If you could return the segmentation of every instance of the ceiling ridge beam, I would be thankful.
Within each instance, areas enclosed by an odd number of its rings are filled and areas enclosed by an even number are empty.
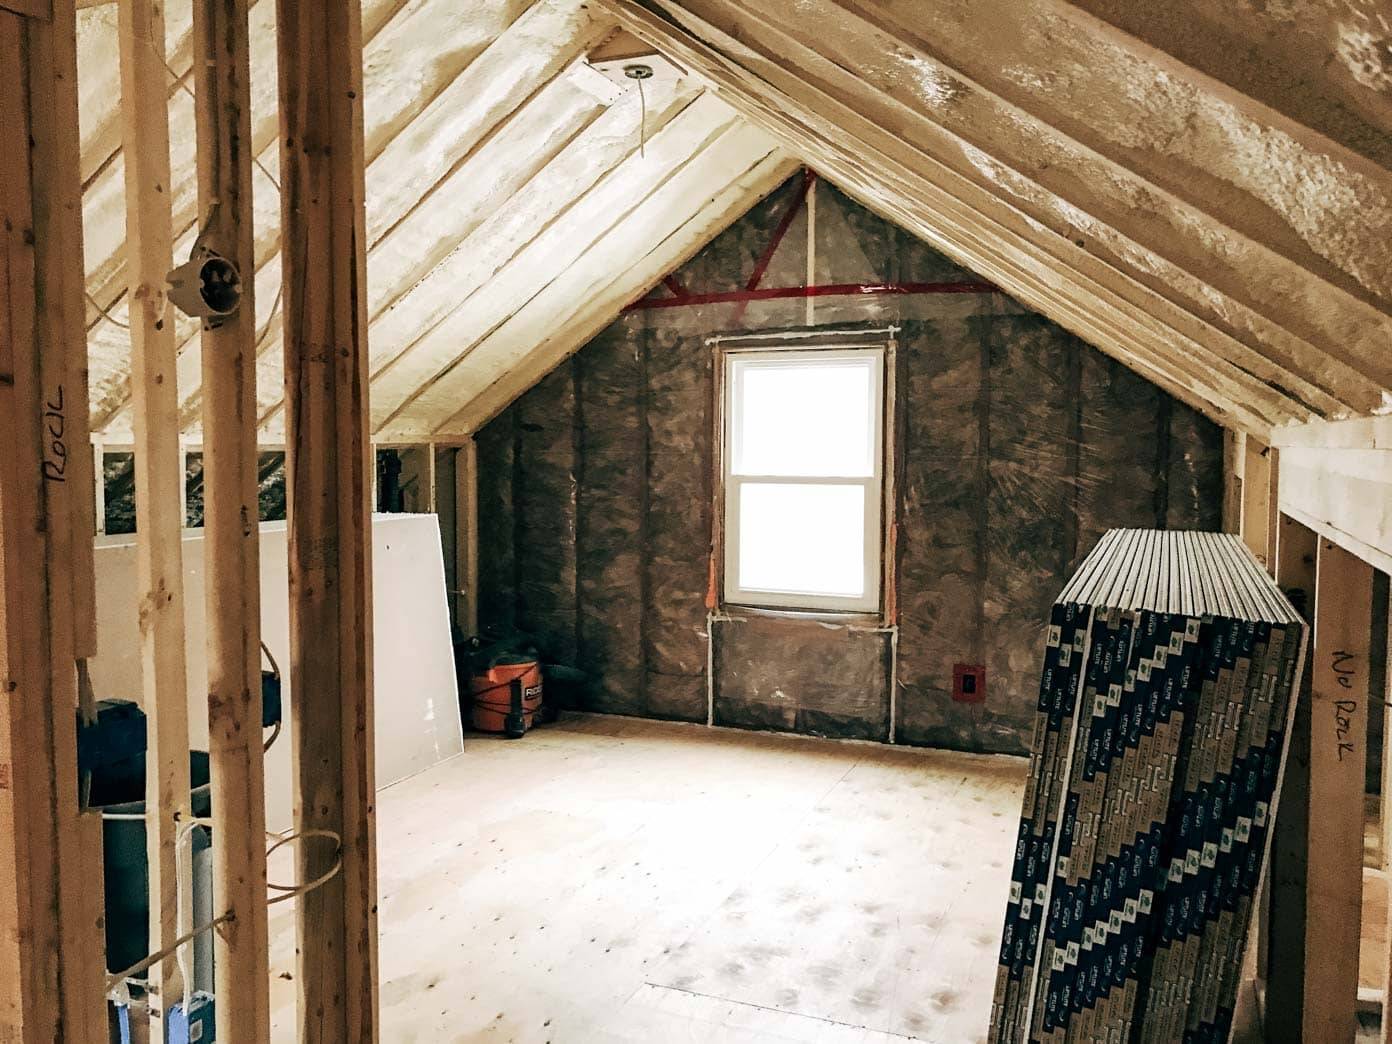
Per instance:
[[[935,159],[982,190],[998,194],[1003,190],[1053,233],[1071,239],[1086,231],[1109,257],[1102,260],[1161,296],[1225,338],[1212,346],[1265,381],[1288,384],[1290,392],[1321,413],[1367,409],[1379,401],[1383,382],[1392,383],[1392,362],[1370,367],[1368,357],[1346,349],[1354,331],[1346,327],[1326,331],[1326,340],[1338,346],[1331,352],[1289,334],[1271,347],[1281,358],[1272,358],[1195,308],[1229,316],[1235,308],[1284,332],[1288,327],[1271,322],[1257,307],[1192,275],[1192,271],[1119,229],[1108,216],[1098,217],[1013,167],[1007,160],[984,153],[950,126],[919,111],[892,92],[884,91],[845,67],[846,52],[834,60],[812,45],[824,39],[827,50],[836,49],[825,33],[808,40],[787,26],[775,25],[763,7],[760,14],[739,8],[741,34],[737,42],[727,37],[720,42],[760,63],[765,79],[774,71],[792,78],[861,121],[879,126],[884,113],[875,119],[851,103],[847,92],[870,92],[861,101],[886,105],[934,137],[931,143],[911,131],[903,136],[905,146]],[[938,72],[940,88],[946,95],[959,90],[967,100],[942,106],[969,105],[979,89],[952,80],[952,74]],[[1321,283],[1319,296],[1327,304],[1338,289]],[[800,75],[790,68],[795,50],[804,56]],[[1098,157],[1107,166],[1106,177],[1114,184],[1117,170],[1111,161]],[[1369,309],[1364,319],[1381,324],[1384,318]],[[1147,184],[1145,192],[1158,200],[1162,191]],[[898,53],[884,60],[898,64],[906,60]],[[767,27],[759,40],[755,20]],[[960,158],[955,164],[946,160],[955,149]],[[799,12],[805,17],[816,8],[805,5]],[[1173,284],[1181,272],[1186,289]],[[1189,218],[1186,227],[1196,228],[1201,223]],[[1286,373],[1298,375],[1299,385],[1292,383]],[[1301,348],[1316,358],[1301,359]],[[727,32],[726,27],[710,26],[714,32]],[[728,11],[725,0],[712,0]],[[1224,298],[1221,309],[1214,298]],[[849,31],[837,38],[854,37]]]
[[[689,31],[629,0],[602,0],[633,31],[692,67],[725,92],[732,104],[776,134],[789,150],[807,157],[813,149],[812,162],[868,206],[989,277],[1026,302],[1118,358],[1144,371],[1148,378],[1220,422],[1259,434],[1275,423],[1308,419],[1308,409],[1200,349],[1185,335],[1076,267],[1080,264],[1099,266],[1098,259],[1079,251],[1076,262],[1042,250],[1041,242],[1063,251],[1073,245],[1054,243],[1044,229],[993,198],[989,203],[1002,213],[994,217],[872,147],[875,163],[846,158],[845,131],[750,74],[732,60],[696,40]],[[1122,280],[1122,287],[1143,300],[1155,298],[1152,292]],[[932,213],[926,222],[922,210],[905,211],[905,200]],[[893,198],[875,185],[892,188],[899,198]],[[776,94],[776,104],[766,104],[762,98]],[[1168,302],[1153,309],[1163,315]],[[1002,219],[1012,220],[1017,227],[1002,225]]]

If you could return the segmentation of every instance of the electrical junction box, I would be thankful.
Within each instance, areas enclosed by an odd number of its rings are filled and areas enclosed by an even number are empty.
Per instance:
[[[953,692],[953,701],[959,703],[975,704],[984,703],[986,699],[985,666],[956,663],[954,667]]]
[[[214,998],[206,992],[196,992],[184,1003],[175,1005],[167,1012],[167,1037],[169,1044],[211,1044],[215,1038],[215,1021]]]

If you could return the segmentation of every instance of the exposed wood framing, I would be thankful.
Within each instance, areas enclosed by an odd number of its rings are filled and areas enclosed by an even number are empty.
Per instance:
[[[278,35],[282,132],[282,225],[285,230],[285,388],[287,411],[291,676],[297,830],[331,832],[340,838],[339,852],[325,836],[306,836],[297,845],[300,879],[307,882],[329,873],[341,857],[341,873],[298,900],[298,1039],[304,1044],[376,1041],[379,1033],[372,661],[370,470],[369,465],[366,252],[361,8],[355,0],[303,4],[279,0]]]
[[[1246,434],[1225,427],[1224,432],[1223,463],[1224,489],[1221,511],[1221,522],[1223,533],[1241,534],[1243,495],[1243,479],[1245,467]]]
[[[0,984],[0,1038],[25,1044],[104,1039],[101,820],[80,810],[74,717],[81,704],[77,666],[96,651],[91,545],[93,481],[86,412],[86,356],[82,341],[75,14],[71,0],[55,0],[47,21],[0,11],[0,438],[6,449],[0,456],[0,689]]]
[[[565,144],[576,128],[568,120],[593,118],[600,108],[595,98],[562,81],[565,69],[613,23],[598,20],[582,0],[540,0],[509,25],[507,10],[495,5],[452,6],[436,0],[413,4],[373,39],[366,86],[376,120],[367,139],[368,183],[373,205],[367,232],[369,248],[384,254],[368,292],[371,315],[422,280],[465,234],[526,181],[528,167],[511,158],[520,153],[545,158]],[[258,203],[257,280],[267,319],[280,279],[280,236],[273,195]],[[118,355],[98,383],[96,414],[101,427],[120,430],[130,424]],[[267,416],[280,405],[273,374],[281,368],[280,331],[273,325],[260,348],[262,413]],[[183,353],[180,374],[184,425],[196,423],[201,382],[197,353]],[[414,78],[401,76],[400,62],[414,60],[413,51],[439,47],[444,39],[451,45],[430,68],[432,77],[424,93]],[[256,70],[256,58],[274,45],[269,25],[252,31],[263,47],[253,51],[254,83],[263,83],[268,69]],[[261,159],[273,172],[276,164],[267,148]],[[253,112],[271,111],[270,106],[253,98]],[[547,99],[538,96],[553,80],[558,86]],[[254,145],[264,148],[259,121]],[[253,9],[253,22],[268,3]],[[278,433],[279,420],[266,429]],[[366,4],[364,21],[374,12]]]
[[[1298,519],[1385,572],[1392,572],[1392,417],[1383,416],[1335,423],[1317,424],[1278,429],[1273,435],[1273,445],[1280,448],[1280,510]]]
[[[106,533],[105,505],[104,444],[99,438],[94,438],[92,444],[93,486],[93,500],[95,516],[94,531],[98,535]]]
[[[457,450],[455,458],[455,519],[456,531],[455,548],[456,558],[454,584],[456,592],[456,621],[466,637],[479,634],[478,599],[479,551],[478,516],[478,463],[476,442],[471,437]]]
[[[531,5],[453,5],[444,0],[366,0],[364,14],[371,124],[367,129],[372,379],[381,389],[372,423],[385,439],[453,438],[497,404],[460,401],[475,390],[515,387],[510,365],[534,374],[567,351],[557,333],[567,317],[552,290],[576,263],[568,251],[524,269],[515,262],[556,225],[569,224],[565,243],[624,239],[629,257],[655,250],[642,223],[622,219],[606,232],[590,203],[622,184],[629,209],[664,183],[629,157],[639,123],[635,95],[575,61],[657,48],[691,74],[680,85],[653,84],[649,129],[655,140],[704,84],[781,146],[869,205],[1234,430],[1268,440],[1273,425],[1381,410],[1392,388],[1388,223],[1392,221],[1392,110],[1365,85],[1347,47],[1294,88],[1268,79],[1203,42],[1233,36],[1233,27],[1197,13],[1211,34],[1176,33],[1174,22],[1110,0],[951,0],[925,9],[909,0],[777,0],[756,6],[729,0],[539,0]],[[90,89],[85,152],[91,293],[119,321],[124,244],[112,200],[124,158],[110,144],[99,69]],[[131,423],[122,331],[93,309],[94,418],[113,443],[127,437]],[[268,99],[272,31],[267,0],[252,7],[253,149],[274,169]],[[1241,19],[1272,51],[1289,51],[1294,36],[1346,31],[1312,8],[1287,17],[1244,9]],[[281,437],[280,337],[273,323],[260,349],[259,415],[268,441]],[[255,256],[265,322],[279,281],[279,233],[264,191]],[[184,352],[179,366],[184,427],[198,425],[199,352]],[[696,134],[686,145],[712,182],[732,174],[709,152],[717,142]],[[193,197],[177,177],[176,224],[184,244],[193,235]],[[544,348],[525,322],[502,322],[526,304],[533,318],[549,313]],[[190,118],[180,81],[170,87],[175,134]],[[97,56],[107,13],[99,9],[83,25]],[[615,285],[639,297],[645,272],[635,263]],[[190,59],[178,26],[170,65],[183,78]],[[689,225],[703,202],[683,199]]]
[[[1267,948],[1264,1020],[1271,1044],[1299,1044],[1302,1032],[1306,957],[1305,939],[1309,841],[1311,748],[1310,677],[1314,663],[1312,656],[1306,658],[1305,675],[1301,682],[1275,825],[1266,887],[1270,905],[1266,933]],[[1310,623],[1315,602],[1317,535],[1289,517],[1280,518],[1275,580]]]
[[[1370,713],[1381,713],[1383,721],[1383,735],[1381,793],[1384,803],[1392,792],[1392,741],[1392,677],[1384,666],[1382,692],[1370,694]],[[1382,1044],[1392,1043],[1392,1007],[1387,1000],[1392,997],[1392,907],[1384,911],[1383,936],[1383,957],[1386,961],[1381,993],[1382,1010],[1381,1031]],[[1384,883],[1392,882],[1392,813],[1383,812],[1381,819],[1382,862],[1381,867]],[[1384,653],[1392,647],[1392,611],[1387,621],[1388,630],[1383,647]]]
[[[936,5],[929,13],[897,0],[739,5],[722,0],[659,0],[663,18],[627,0],[605,0],[629,26],[727,88],[727,99],[810,157],[823,172],[899,221],[1135,367],[1159,363],[1187,399],[1210,398],[1210,413],[1237,405],[1265,410],[1268,418],[1375,407],[1388,378],[1379,348],[1387,327],[1385,304],[1374,307],[1358,276],[1317,263],[1302,269],[1282,219],[1257,228],[1263,187],[1240,175],[1227,190],[1234,213],[1203,214],[1209,175],[1198,158],[1203,133],[1235,108],[1232,138],[1267,138],[1303,176],[1334,169],[1383,199],[1388,172],[1331,158],[1286,123],[1268,127],[1261,111],[1205,98],[1205,83],[1150,50],[1132,53],[1128,39],[1050,2]],[[1134,90],[1134,77],[1154,75],[1157,82],[1182,83],[1193,125],[1165,153],[1189,178],[1184,185],[1089,129],[1094,122],[1113,135],[1112,116],[1140,135],[1154,120],[1126,110],[1148,94]],[[1096,326],[1108,301],[1124,312],[1141,313],[1158,338],[1148,345]],[[1249,257],[1242,286],[1214,265],[1213,250]],[[1071,117],[1100,98],[1110,106],[1104,119],[1084,121]],[[1087,56],[1057,75],[1059,47]],[[1281,214],[1307,237],[1319,238],[1298,216]],[[1201,244],[1194,233],[1217,226],[1222,230]],[[1169,326],[1172,344],[1161,343],[1156,321]],[[1303,321],[1324,305],[1332,305],[1316,324]],[[1364,238],[1365,259],[1383,250]],[[1370,280],[1379,280],[1360,262],[1348,262]],[[1340,376],[1320,367],[1324,358],[1333,359]]]
[[[420,113],[457,71],[485,48],[507,15],[490,5],[454,5],[447,22],[439,8],[450,5],[390,0],[365,0],[363,7],[364,33],[374,42],[374,77],[368,84],[381,120],[372,148],[376,150]],[[261,0],[251,7],[253,149],[257,159],[257,277],[263,309],[259,320],[263,325],[270,317],[281,275],[276,255],[279,238],[279,202],[270,179],[278,176],[275,42],[275,6],[272,0]],[[120,180],[124,159],[119,151],[104,151],[98,128],[84,146],[84,156],[95,154],[84,200],[85,225],[95,233],[87,258],[88,292],[120,322],[126,320],[120,273],[126,259],[119,212]],[[197,231],[196,183],[191,143],[195,139],[193,101],[184,89],[191,74],[190,27],[185,20],[170,61],[180,80],[170,88],[172,141],[184,147],[176,160],[175,199],[176,251],[186,255]],[[122,362],[127,349],[125,332],[90,308],[93,419],[97,429],[130,431],[128,375]],[[401,66],[424,40],[448,40],[450,50],[430,67],[438,77],[425,87],[415,78],[398,75]],[[111,45],[95,25],[89,34],[93,76],[84,79],[84,96],[100,94],[103,49]],[[181,353],[180,388],[186,396],[197,388],[198,351]],[[197,323],[182,317],[178,322],[182,345],[197,332]],[[186,404],[185,423],[198,420],[197,406]],[[180,4],[173,11],[187,16],[191,7]]]
[[[1315,957],[1305,961],[1302,1017],[1303,1039],[1310,1041],[1347,1040],[1354,1034],[1362,912],[1363,796],[1365,786],[1372,592],[1372,567],[1326,538],[1317,540],[1311,708],[1311,740],[1307,850],[1305,953]]]
[[[1243,461],[1241,485],[1241,519],[1240,532],[1246,545],[1263,565],[1274,571],[1278,511],[1279,451],[1254,437],[1249,436],[1243,440]]]
[[[164,291],[172,261],[169,136],[164,59],[165,24],[160,0],[125,0],[118,9],[125,151],[132,160],[125,173],[130,291],[131,376],[135,421],[136,578],[140,620],[142,707],[147,717],[146,830],[150,880],[150,952],[165,949],[188,928],[178,920],[177,895],[189,883],[178,881],[177,834],[190,818],[188,704],[182,545],[184,498],[183,456],[179,439],[174,310]],[[173,953],[149,969],[152,1037],[164,1040],[164,1013],[183,999],[185,988]]]
[[[23,16],[27,16],[41,20],[51,20],[53,14],[50,0],[0,0],[0,11],[11,12]]]
[[[724,172],[718,182],[725,187],[708,198],[694,217],[682,223],[671,196],[662,191],[647,199],[634,217],[649,229],[654,248],[636,260],[625,253],[629,228],[604,240],[590,250],[603,264],[571,267],[542,294],[508,320],[456,368],[451,378],[453,388],[471,387],[473,397],[434,429],[443,437],[474,432],[559,363],[600,332],[628,301],[651,290],[667,271],[680,267],[730,223],[736,213],[774,190],[797,169],[797,161],[781,150],[773,149],[753,160],[732,179]],[[748,157],[748,144],[730,150]],[[422,416],[423,425],[432,424],[432,413]],[[673,196],[687,189],[673,185]],[[559,310],[561,301],[571,302],[568,309]]]
[[[210,771],[213,789],[214,916],[232,916],[215,937],[215,996],[236,1001],[216,1005],[218,1040],[269,1041],[270,1023],[264,764],[261,736],[259,512],[255,401],[255,285],[247,279],[239,313],[217,327],[201,331],[202,372],[208,393],[203,399],[204,539]],[[254,267],[251,143],[251,73],[247,0],[199,0],[194,5],[193,53],[196,78],[199,211],[211,220],[205,232],[205,246],[248,272]]]

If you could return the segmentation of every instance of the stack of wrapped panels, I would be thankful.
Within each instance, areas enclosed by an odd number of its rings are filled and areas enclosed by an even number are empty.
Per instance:
[[[1306,625],[1237,537],[1209,533],[1115,530],[1105,536],[1055,603],[1050,618],[1028,780],[1017,841],[992,1017],[992,1042],[1140,1042],[1160,1044],[1220,1041],[1228,1039],[1253,895],[1264,865],[1306,644]]]

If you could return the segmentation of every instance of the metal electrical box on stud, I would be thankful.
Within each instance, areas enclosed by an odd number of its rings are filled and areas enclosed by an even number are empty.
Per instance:
[[[210,209],[190,253],[189,260],[170,271],[166,277],[169,301],[190,317],[201,319],[205,329],[215,329],[239,312],[244,291],[240,272],[236,264],[207,246],[207,241],[214,230],[220,206],[215,203]]]
[[[986,702],[986,670],[984,666],[958,663],[954,665],[953,680],[953,701],[959,703],[977,704]]]

